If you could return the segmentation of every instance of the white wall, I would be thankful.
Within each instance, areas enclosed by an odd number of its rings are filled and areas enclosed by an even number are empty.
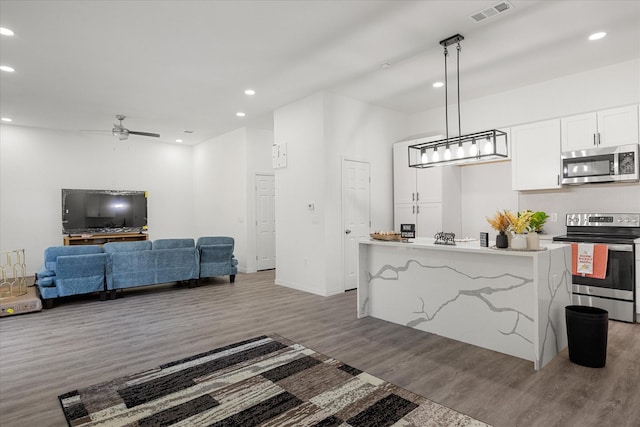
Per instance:
[[[521,124],[631,104],[640,103],[640,59],[618,64],[560,78],[461,103],[462,134],[494,128],[506,128]],[[510,189],[511,182],[510,161],[462,167],[462,231],[464,236],[477,237],[480,231],[491,231],[484,217],[494,215],[496,209],[530,210],[541,210],[558,214],[558,222],[545,224],[545,231],[550,234],[564,234],[564,216],[570,212],[598,210],[609,212],[640,212],[640,184],[603,184],[564,188],[559,190],[527,192],[515,192]],[[444,131],[444,107],[411,115],[408,134],[413,135],[431,134]],[[462,95],[464,98],[464,78],[462,78]],[[452,104],[450,112],[456,109]]]
[[[61,188],[68,188],[131,190],[145,190],[149,192],[148,207],[149,234],[151,239],[194,236],[192,158],[192,147],[160,143],[151,139],[132,138],[127,141],[118,141],[110,135],[97,135],[86,133],[48,130],[7,125],[0,125],[0,249],[7,250],[26,248],[27,274],[34,274],[43,262],[43,252],[46,247],[63,244],[61,209]]]
[[[368,161],[371,166],[371,216],[373,228],[388,229],[392,227],[392,144],[407,132],[407,118],[403,114],[365,104],[359,101],[327,93],[318,93],[277,110],[274,115],[274,139],[276,143],[286,142],[288,163],[286,168],[276,169],[276,244],[277,260],[276,283],[322,295],[327,295],[342,291],[342,243],[341,168],[343,159]],[[315,203],[315,211],[307,210],[308,203]]]
[[[256,272],[255,211],[255,200],[254,177],[257,172],[272,172],[271,163],[271,147],[273,139],[273,131],[243,127],[195,146],[193,150],[193,164],[194,214],[197,236],[232,236],[235,240],[234,254],[238,260],[238,269],[242,272]]]
[[[319,93],[278,109],[274,113],[274,143],[286,143],[287,153],[287,167],[275,169],[276,200],[275,205],[276,231],[276,283],[282,285],[303,290],[321,295],[325,294],[326,284],[324,265],[324,243],[325,181],[329,171],[325,169],[324,150],[324,95]],[[315,203],[315,211],[311,212],[306,208],[309,202]]]
[[[353,99],[328,93],[325,96],[325,142],[327,149],[325,153],[326,176],[325,247],[326,277],[326,294],[332,294],[344,291],[343,276],[343,261],[345,256],[343,252],[344,229],[342,211],[342,184],[341,175],[343,159],[363,161],[370,163],[370,198],[371,230],[393,230],[393,167],[392,144],[406,134],[408,116],[398,112],[373,106]]]
[[[256,257],[257,253],[256,216],[256,193],[255,178],[257,173],[273,174],[273,170],[271,162],[271,149],[273,142],[273,129],[265,129],[247,128],[246,135],[246,140],[248,153],[247,158],[247,186],[246,191],[247,199],[247,233],[246,244],[247,248],[246,253],[247,260],[246,267],[246,273],[257,272],[257,266]]]

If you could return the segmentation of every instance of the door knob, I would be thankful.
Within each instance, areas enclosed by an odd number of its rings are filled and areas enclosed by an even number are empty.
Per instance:
[[[346,229],[345,232],[345,234],[350,234],[351,232],[351,230],[350,229]]]

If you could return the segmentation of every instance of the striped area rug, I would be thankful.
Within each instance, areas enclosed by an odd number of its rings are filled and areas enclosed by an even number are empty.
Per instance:
[[[59,398],[69,426],[257,426],[375,427],[391,426],[414,427],[437,426],[487,426],[485,424],[350,366],[274,334],[254,338],[163,365],[154,369],[63,394]]]

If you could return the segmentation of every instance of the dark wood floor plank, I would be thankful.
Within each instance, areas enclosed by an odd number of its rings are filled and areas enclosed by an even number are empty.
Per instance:
[[[0,425],[4,427],[21,426],[62,426],[66,424],[57,400],[58,395],[75,389],[154,367],[158,365],[262,334],[273,332],[495,426],[636,426],[640,415],[640,325],[610,321],[607,366],[601,369],[586,368],[570,363],[566,349],[538,373],[530,362],[372,318],[356,319],[356,292],[351,292],[326,298],[274,285],[274,271],[252,274],[239,274],[233,286],[226,278],[215,278],[192,290],[183,285],[162,285],[127,290],[123,298],[101,302],[96,295],[70,299],[47,311],[0,319]]]

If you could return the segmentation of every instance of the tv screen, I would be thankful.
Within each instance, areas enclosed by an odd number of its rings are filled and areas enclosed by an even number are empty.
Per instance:
[[[147,229],[147,191],[89,190],[84,189],[62,189],[62,228],[64,234],[105,233],[128,232],[140,232]]]

